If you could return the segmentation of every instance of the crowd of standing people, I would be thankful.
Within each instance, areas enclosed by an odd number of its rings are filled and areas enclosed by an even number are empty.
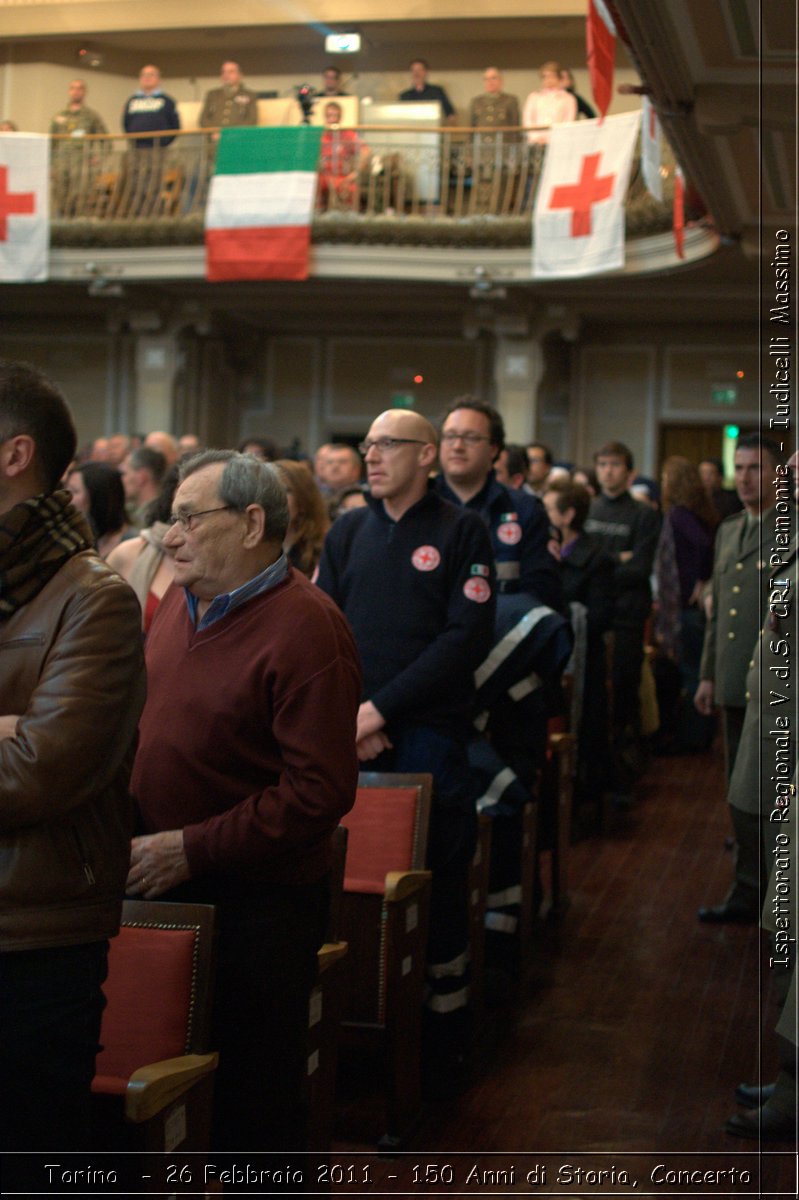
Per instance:
[[[718,497],[695,464],[673,456],[638,500],[632,453],[620,440],[603,444],[586,470],[554,463],[549,446],[508,446],[500,412],[473,395],[455,398],[437,427],[414,410],[391,409],[376,416],[360,444],[328,443],[311,459],[284,456],[268,437],[247,439],[239,449],[204,449],[195,434],[101,437],[78,456],[72,414],[57,387],[32,368],[7,362],[0,365],[0,641],[10,667],[0,692],[0,954],[4,972],[0,1000],[0,1131],[5,1149],[84,1148],[90,1144],[87,1102],[98,1038],[108,940],[116,932],[123,895],[214,903],[221,932],[211,1040],[221,1052],[212,1136],[214,1148],[301,1149],[304,1144],[303,1076],[307,1007],[328,908],[332,832],[353,803],[359,767],[433,775],[428,861],[433,876],[423,1060],[428,1090],[458,1088],[470,1045],[468,878],[480,809],[514,832],[520,806],[535,793],[550,717],[564,712],[563,675],[582,699],[571,717],[579,739],[577,804],[605,791],[620,811],[634,803],[636,778],[653,746],[640,695],[650,653],[672,662],[680,678],[673,721],[661,752],[702,752],[711,744],[714,706],[722,706],[739,869],[727,900],[698,914],[703,922],[757,920],[770,849],[768,828],[751,796],[759,739],[737,666],[727,680],[729,642],[749,660],[768,600],[762,559],[749,547],[773,509],[773,479],[789,473],[777,446],[757,434],[739,439],[734,466],[739,511],[718,524]],[[514,931],[512,836],[501,836],[491,878],[503,880],[492,928]],[[784,1087],[755,1099],[779,1134],[786,1118]],[[743,1117],[730,1132],[753,1136]]]

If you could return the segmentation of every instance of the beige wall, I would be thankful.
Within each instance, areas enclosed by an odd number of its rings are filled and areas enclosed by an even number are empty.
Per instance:
[[[480,18],[487,16],[528,18],[537,16],[582,18],[586,12],[583,0],[418,0],[411,5],[395,4],[388,8],[379,0],[306,0],[301,7],[281,0],[233,0],[222,6],[212,0],[173,0],[167,5],[158,0],[29,0],[0,0],[5,36],[26,36],[44,33],[77,34],[98,30],[119,31],[134,30],[232,28],[260,23],[276,26],[309,23],[345,25],[350,22]]]
[[[267,344],[261,378],[254,387],[262,402],[242,408],[240,435],[268,434],[285,447],[298,437],[306,451],[334,436],[361,436],[378,413],[391,406],[393,393],[414,393],[416,410],[435,420],[455,395],[482,390],[484,365],[482,344],[445,338],[359,337],[273,337]],[[414,385],[413,375],[422,375],[423,383]]]
[[[603,331],[590,330],[577,349],[572,391],[572,439],[575,461],[590,462],[593,452],[606,440],[620,440],[631,446],[638,470],[650,475],[657,470],[659,430],[665,424],[726,424],[757,425],[757,348],[752,339],[752,327],[708,326],[623,326]],[[735,385],[737,392],[735,404],[719,406],[712,395],[716,385]],[[739,370],[743,371],[743,380],[736,377]]]
[[[0,357],[28,362],[54,379],[65,392],[75,416],[80,445],[107,432],[106,414],[112,411],[110,375],[110,343],[106,334],[94,334],[85,329],[53,333],[43,326],[39,332],[15,333],[13,337],[0,335]]]
[[[135,89],[138,70],[143,64],[138,56],[130,59],[128,72],[87,71],[47,62],[7,62],[0,65],[0,116],[14,120],[22,131],[47,132],[53,114],[66,105],[68,83],[77,76],[85,80],[88,87],[87,103],[101,114],[110,132],[120,132],[123,105]],[[375,103],[392,101],[409,84],[405,65],[413,50],[399,46],[397,66],[359,72],[358,77],[345,79],[345,89],[363,100],[370,97]],[[459,121],[467,122],[470,100],[482,91],[482,72],[488,57],[485,47],[472,48],[473,65],[465,69],[432,70],[430,79],[444,86],[457,109]],[[324,58],[311,65],[298,54],[296,68],[289,73],[283,67],[273,73],[246,72],[247,84],[256,90],[276,90],[282,96],[292,95],[294,86],[306,82],[317,85]],[[164,74],[163,89],[177,101],[201,101],[208,89],[219,85],[217,75]],[[522,102],[537,83],[536,56],[531,47],[530,66],[505,70],[505,88]],[[615,96],[611,113],[639,109],[640,98]],[[590,101],[591,93],[586,70],[575,69],[577,90]],[[616,82],[634,82],[637,77],[632,70],[618,70]],[[502,47],[491,46],[491,60],[503,64]],[[565,61],[579,62],[577,47],[572,47],[574,54]],[[361,121],[368,122],[368,112],[362,107]],[[183,70],[191,69],[189,61],[183,60]],[[241,55],[245,71],[247,66],[245,56]]]
[[[216,353],[202,365],[192,383],[189,411],[197,415],[198,432],[234,445],[243,435],[268,434],[286,446],[298,437],[306,450],[337,434],[361,435],[375,414],[390,405],[393,391],[414,391],[418,410],[435,419],[455,395],[470,391],[492,398],[493,341],[392,336],[322,337],[310,333],[306,336],[273,335],[247,357],[236,355],[236,343],[215,337]],[[541,400],[533,433],[551,441],[559,456],[583,462],[607,439],[621,439],[631,446],[639,469],[650,475],[657,467],[659,428],[664,423],[756,423],[755,381],[756,352],[746,328],[625,325],[599,333],[592,329],[573,347],[570,381],[565,357],[554,375],[551,363],[541,382]],[[138,378],[144,346],[116,363],[110,337],[80,325],[60,324],[56,333],[46,321],[29,321],[12,336],[0,336],[0,355],[30,360],[61,382],[74,409],[82,443],[126,423],[118,414],[129,404],[130,428],[147,427],[143,408],[152,379]],[[720,408],[712,403],[712,385],[735,379],[737,368],[745,371],[736,406]],[[173,385],[168,370],[160,381],[160,395],[169,398]],[[411,376],[422,373],[425,383],[414,387]],[[174,422],[179,434],[193,418]],[[529,402],[531,418],[537,409],[531,395]]]

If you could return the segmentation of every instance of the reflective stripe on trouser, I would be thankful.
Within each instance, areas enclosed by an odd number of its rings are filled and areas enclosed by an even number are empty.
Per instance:
[[[427,984],[425,999],[425,1006],[432,1011],[440,1014],[449,1013],[465,1007],[469,1000],[470,952],[467,950],[446,963],[436,963],[428,962],[426,969]]]
[[[429,771],[433,776],[433,795],[426,865],[432,870],[430,918],[427,958],[428,992],[425,1006],[430,1010],[442,1014],[465,1008],[468,1003],[468,961],[469,925],[468,874],[476,844],[477,830],[476,800],[479,793],[468,764],[465,738],[456,733],[423,726],[389,724],[388,731],[394,745],[371,763],[373,769],[400,772]]]

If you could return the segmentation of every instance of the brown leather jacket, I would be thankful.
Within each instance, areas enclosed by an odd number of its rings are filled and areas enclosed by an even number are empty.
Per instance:
[[[102,940],[117,932],[130,850],[131,818],[128,783],[145,689],[139,606],[132,590],[91,550],[73,556],[30,602],[0,624],[0,714],[20,714],[15,737],[0,739],[0,951],[40,948]]]

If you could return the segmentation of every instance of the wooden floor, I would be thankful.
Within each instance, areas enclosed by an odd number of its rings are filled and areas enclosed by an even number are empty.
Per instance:
[[[770,988],[765,936],[754,926],[704,926],[696,920],[697,907],[721,900],[728,886],[731,867],[721,754],[652,760],[631,813],[615,816],[601,836],[586,837],[571,848],[570,906],[563,916],[540,927],[532,973],[504,1003],[495,1003],[476,1048],[472,1083],[456,1100],[430,1107],[409,1150],[391,1161],[357,1154],[374,1149],[369,1122],[336,1145],[333,1160],[344,1168],[338,1194],[468,1195],[796,1195],[796,1159],[791,1146],[758,1155],[756,1145],[726,1136],[723,1122],[735,1111],[734,1088],[740,1082],[769,1081],[777,1072],[773,1033],[776,1015]],[[721,1173],[713,1183],[684,1175],[696,1171]]]

